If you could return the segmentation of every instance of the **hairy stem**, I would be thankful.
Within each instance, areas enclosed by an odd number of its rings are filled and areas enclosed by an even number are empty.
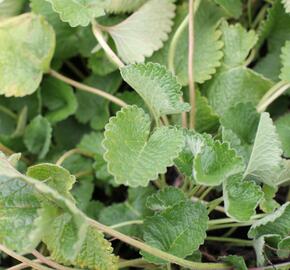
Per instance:
[[[134,239],[117,231],[94,220],[88,218],[88,221],[91,226],[95,227],[103,232],[120,240],[123,242],[157,257],[164,260],[187,268],[199,270],[206,269],[208,270],[213,269],[231,269],[228,265],[221,263],[202,263],[189,261],[175,256],[148,245],[144,243]]]
[[[129,267],[134,267],[147,264],[147,262],[142,258],[138,258],[136,259],[128,260],[120,261],[118,265],[119,269]]]
[[[188,30],[189,28],[188,34],[188,38],[189,42],[188,47],[188,72],[189,92],[189,96],[191,108],[190,115],[189,126],[190,128],[194,128],[195,124],[195,89],[194,68],[194,45],[195,47],[194,40],[194,0],[189,0],[189,23]]]
[[[124,66],[124,64],[120,59],[110,47],[105,40],[103,36],[101,28],[98,25],[95,21],[94,19],[92,22],[92,30],[94,35],[101,46],[104,50],[107,55],[119,68]]]
[[[49,73],[52,76],[76,88],[77,89],[92,93],[102,97],[118,105],[119,106],[124,107],[128,105],[122,100],[106,92],[96,88],[80,83],[69,78],[53,70],[50,70]]]
[[[286,91],[290,88],[290,83],[284,82],[282,81],[276,84],[266,93],[257,106],[257,110],[258,112],[262,112],[265,111],[268,106]]]
[[[56,162],[56,165],[61,166],[61,165],[66,159],[75,154],[79,154],[89,157],[93,158],[93,156],[88,153],[85,152],[80,149],[76,148],[74,149],[72,149],[66,152],[61,156],[59,158]]]
[[[210,241],[225,242],[240,246],[253,246],[253,241],[249,240],[239,239],[235,238],[219,237],[209,236],[205,239],[208,241]]]
[[[116,224],[110,226],[110,228],[114,229],[126,226],[138,224],[143,224],[143,220],[132,220],[124,222],[123,222]]]
[[[37,263],[30,260],[25,257],[20,255],[4,246],[5,245],[0,244],[0,250],[10,256],[21,262],[26,264],[26,265],[38,270],[47,270],[47,268]]]

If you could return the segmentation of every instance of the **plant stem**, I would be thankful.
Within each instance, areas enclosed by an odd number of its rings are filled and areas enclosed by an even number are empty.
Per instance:
[[[136,259],[128,260],[120,261],[118,265],[119,269],[127,267],[131,267],[147,264],[147,262],[142,258],[138,258]]]
[[[91,226],[95,227],[100,230],[107,234],[116,238],[134,247],[144,251],[152,255],[164,260],[181,266],[187,268],[199,270],[206,269],[208,270],[213,269],[231,269],[228,265],[221,263],[202,263],[189,261],[175,256],[141,242],[121,233],[117,231],[92,219],[88,218],[88,221]]]
[[[66,62],[65,60],[65,63],[70,70],[82,80],[86,79],[85,78],[85,75],[71,62],[67,60]]]
[[[92,93],[102,97],[122,107],[124,107],[128,105],[122,100],[106,92],[96,88],[80,83],[69,78],[51,69],[49,72],[50,75],[74,87],[77,89]]]
[[[253,224],[253,221],[248,221],[250,222],[240,223],[232,223],[217,225],[213,226],[208,228],[208,231],[214,230],[218,230],[226,228],[239,227],[249,226]]]
[[[36,250],[35,249],[32,253],[36,258],[44,264],[45,264],[53,268],[53,269],[60,270],[72,270],[72,268],[67,267],[60,265],[57,263],[52,261],[44,256]]]
[[[195,125],[195,90],[194,69],[194,46],[195,48],[194,39],[194,0],[189,0],[189,25],[188,38],[189,42],[188,47],[188,71],[189,91],[189,96],[191,108],[190,115],[189,126],[192,130],[193,129]]]
[[[290,88],[290,83],[281,81],[276,84],[266,93],[257,106],[257,110],[258,112],[262,112],[265,111],[268,106],[280,96],[287,90]]]
[[[15,154],[15,152],[1,143],[0,144],[0,151],[4,153],[5,155],[9,156]],[[31,161],[27,159],[27,158],[22,155],[21,154],[21,158],[25,163],[30,164],[31,164]]]
[[[251,240],[247,240],[234,238],[220,237],[209,236],[205,239],[208,241],[212,241],[225,242],[229,242],[229,243],[241,246],[253,246],[253,242]]]
[[[0,105],[0,111],[4,113],[9,116],[15,120],[17,120],[18,117],[17,114],[16,114],[12,111],[4,106]]]
[[[94,19],[92,22],[92,30],[94,35],[101,46],[104,50],[108,57],[120,68],[125,66],[123,62],[120,59],[110,47],[107,43],[104,38],[101,30],[97,23],[96,23]]]
[[[23,263],[19,263],[21,264],[18,264],[14,266],[8,268],[5,270],[19,270],[24,269],[28,267],[27,264]],[[36,259],[37,260],[33,260],[33,262],[37,263],[41,262],[40,261]]]
[[[5,245],[0,244],[0,250],[5,253],[19,261],[26,264],[26,265],[38,270],[47,270],[47,268],[42,266],[39,264],[30,260],[25,257],[18,254],[4,246]]]
[[[197,201],[201,201],[199,202],[203,203],[207,206],[213,202],[213,201],[209,203],[209,202],[202,200],[198,199],[200,198],[192,197],[191,200],[195,202]],[[217,205],[217,206],[214,207],[214,209],[220,212],[225,213],[225,209],[222,207]]]
[[[109,227],[113,229],[114,229],[126,226],[138,224],[143,224],[143,220],[130,220],[132,221],[128,221],[115,224],[111,226]]]
[[[92,158],[93,156],[88,153],[81,150],[82,149],[75,148],[73,149],[72,149],[66,152],[61,156],[60,157],[56,162],[56,165],[61,166],[61,165],[66,159],[75,154],[79,154]]]
[[[199,197],[202,201],[211,191],[214,187],[212,186],[213,187],[209,187],[204,191],[203,192]]]
[[[222,218],[224,219],[219,219],[211,220],[209,221],[209,225],[213,225],[222,224],[235,222],[236,220],[232,218]],[[251,223],[252,222],[257,219],[261,218],[265,216],[265,214],[256,214],[258,215],[254,215],[251,219]]]

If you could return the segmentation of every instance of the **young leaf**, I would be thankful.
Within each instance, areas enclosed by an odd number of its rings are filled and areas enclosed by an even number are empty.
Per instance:
[[[230,255],[226,256],[220,257],[220,259],[234,267],[235,270],[246,270],[248,269],[244,259],[243,257],[234,255]]]
[[[34,118],[26,128],[25,130],[24,137],[24,142],[27,148],[30,152],[34,154],[38,154],[39,159],[41,159],[45,157],[50,147],[51,141],[52,128],[48,120],[40,115],[38,115],[38,116]]]
[[[151,217],[145,219],[144,228],[144,239],[146,243],[161,250],[179,257],[182,258],[192,254],[203,243],[206,236],[206,232],[208,219],[206,207],[198,202],[194,203],[190,201],[184,201]],[[157,263],[165,263],[165,262],[151,255],[141,252],[145,259],[150,262]]]
[[[285,237],[288,236],[289,232],[290,224],[290,202],[287,202],[274,212],[255,222],[251,227],[248,233],[249,237],[257,239],[262,236],[274,234],[273,233],[280,235],[281,237]]]
[[[144,3],[148,1],[149,0],[109,0],[105,0],[104,6],[106,11],[112,13],[122,13],[135,11],[137,9],[141,7]]]
[[[263,193],[260,187],[254,181],[243,180],[241,174],[237,174],[228,178],[223,184],[223,195],[225,208],[227,215],[239,221],[248,221],[256,213],[255,210],[259,203],[263,197]]]
[[[55,36],[52,27],[46,22],[44,18],[31,13],[27,13],[22,15],[5,20],[0,22],[0,40],[6,40],[0,43],[0,72],[1,76],[0,81],[0,94],[4,94],[6,96],[12,96],[21,97],[33,93],[37,88],[42,78],[43,73],[48,71],[55,47]]]
[[[190,110],[190,105],[186,103],[180,102],[180,97],[182,96],[181,87],[177,82],[175,77],[163,66],[153,63],[149,63],[145,64],[141,64],[131,65],[121,68],[121,74],[123,78],[143,99],[156,119],[163,115],[170,114],[174,114],[179,113]]]
[[[67,118],[76,112],[78,106],[77,101],[72,88],[68,85],[56,79],[52,78],[48,78],[43,81],[41,89],[41,93],[43,98],[43,105],[49,109],[49,112],[45,116],[51,123],[55,123],[63,120]]]
[[[46,0],[51,4],[53,9],[58,13],[62,21],[69,23],[71,27],[81,26],[85,26],[89,25],[90,21],[95,18],[104,15],[104,10],[101,4],[101,1],[97,0],[76,0],[72,1],[68,0]]]
[[[260,209],[266,213],[271,213],[277,208],[281,205],[274,200],[274,198],[278,189],[277,187],[267,186],[269,185],[264,184],[262,189],[264,194],[262,201],[260,203]]]
[[[290,74],[289,76],[290,70],[290,41],[287,41],[282,49],[281,59],[282,65],[281,72],[279,78],[283,81],[290,82]]]
[[[277,119],[275,122],[276,129],[279,136],[279,138],[282,144],[283,154],[284,156],[289,158],[290,156],[290,114],[285,114]]]
[[[183,258],[193,253],[203,243],[206,236],[206,232],[208,219],[206,207],[200,203],[195,203],[188,201],[183,201],[153,216],[146,219],[144,225],[144,239],[147,244],[174,255]],[[147,261],[160,264],[165,262],[157,258],[142,251],[141,253]]]
[[[167,40],[170,31],[173,23],[172,20],[174,16],[175,6],[171,1],[165,0],[151,0],[146,3],[138,10],[125,20],[115,26],[107,27],[107,30],[115,42],[117,50],[119,55],[125,63],[129,63],[144,62],[145,57],[151,56],[153,52],[159,49],[163,46],[163,42]]]
[[[150,120],[148,115],[141,109],[135,106],[128,106],[117,113],[116,117],[112,117],[105,128],[105,138],[102,144],[106,150],[104,158],[108,163],[108,170],[115,178],[116,183],[134,187],[139,186],[146,186],[150,180],[155,180],[160,173],[165,173],[167,167],[173,165],[173,161],[182,149],[184,145],[184,140],[182,132],[176,128],[164,127],[157,128],[150,136]]]
[[[261,116],[251,154],[247,167],[244,173],[244,177],[251,176],[260,181],[271,186],[275,186],[277,179],[277,175],[280,170],[280,166],[282,161],[281,154],[282,156],[281,144],[272,121],[268,113],[262,113]]]
[[[220,184],[232,175],[239,173],[243,170],[244,167],[242,158],[238,156],[235,151],[229,147],[228,143],[222,143],[213,139],[208,137],[204,139],[203,145],[200,149],[196,154],[194,158],[193,173],[195,180],[200,184],[211,186],[215,186]]]
[[[156,193],[147,198],[146,205],[146,206],[154,211],[162,211],[174,206],[174,205],[186,200],[186,196],[185,195],[180,189],[172,187],[167,187],[164,189],[160,190]]]

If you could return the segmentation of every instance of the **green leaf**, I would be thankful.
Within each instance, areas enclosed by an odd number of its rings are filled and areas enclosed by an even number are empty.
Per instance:
[[[107,12],[114,13],[121,13],[130,12],[134,11],[139,8],[146,2],[149,0],[110,0],[106,0],[104,5]]]
[[[2,165],[0,164],[1,169],[0,182],[1,187],[0,194],[0,242],[9,248],[21,253],[27,253],[32,251],[37,246],[41,239],[41,229],[39,225],[41,218],[39,215],[40,204],[34,189],[29,185],[18,178],[16,173],[13,177],[7,176]],[[1,162],[2,163],[3,155],[1,152]]]
[[[62,21],[69,23],[71,27],[81,26],[85,26],[89,25],[90,21],[95,18],[101,16],[105,14],[102,6],[99,0],[76,0],[72,1],[68,0],[45,0],[52,5],[53,10],[58,13]]]
[[[66,265],[72,265],[83,268],[113,270],[118,269],[117,258],[112,253],[112,248],[110,243],[104,239],[104,237],[102,233],[91,227],[88,228],[81,246],[76,257],[72,259],[67,258],[66,256],[71,250],[72,245],[75,243],[78,229],[73,222],[70,214],[64,213],[65,214],[56,215],[52,223],[46,231],[43,240],[47,247],[53,260]],[[52,211],[51,209],[46,211]]]
[[[112,226],[135,220],[141,220],[145,219],[145,217],[153,215],[152,211],[146,208],[146,201],[149,196],[154,192],[154,188],[149,186],[145,188],[129,188],[128,193],[128,198],[125,202],[113,204],[103,209],[100,213],[99,218],[100,222],[108,226]],[[143,224],[135,224],[118,228],[117,226],[115,229],[127,235],[138,237],[142,237],[143,233]]]
[[[0,20],[5,18],[14,16],[19,14],[21,11],[25,2],[24,0],[3,0],[1,1],[0,2]]]
[[[34,118],[26,128],[25,130],[24,137],[24,142],[27,148],[31,153],[36,154],[38,155],[39,159],[41,159],[45,157],[50,147],[51,141],[52,128],[48,120],[40,115],[38,115],[38,116]]]
[[[24,96],[33,93],[37,88],[42,78],[43,73],[48,71],[55,47],[55,36],[52,27],[46,22],[44,18],[31,13],[27,13],[22,15],[5,20],[0,22],[0,40],[6,40],[0,43],[0,71],[1,75],[0,82],[0,94],[4,94],[6,96]]]
[[[284,44],[286,45],[282,48],[281,59],[282,66],[281,71],[279,78],[283,81],[290,82],[290,74],[289,76],[290,70],[290,41],[288,41]]]
[[[206,97],[201,95],[200,91],[196,91],[196,117],[195,130],[200,133],[205,132],[209,132],[217,130],[217,129],[219,125],[219,119],[218,115],[214,112],[212,108],[208,103],[208,101]]]
[[[275,186],[277,179],[277,175],[280,170],[280,166],[282,161],[281,154],[282,156],[281,144],[278,135],[271,119],[268,113],[262,113],[260,119],[255,138],[250,158],[246,169],[244,173],[244,177],[251,176],[260,181],[271,186]]]
[[[105,138],[102,144],[106,150],[104,158],[108,163],[108,170],[115,178],[116,183],[134,187],[139,186],[147,186],[150,180],[155,180],[159,174],[166,172],[166,167],[173,165],[173,161],[178,155],[183,148],[184,142],[182,131],[169,127],[162,127],[158,128],[150,135],[150,120],[148,115],[141,109],[135,106],[127,106],[117,113],[116,117],[112,117],[105,128]]]
[[[186,201],[186,197],[185,195],[180,189],[172,187],[167,187],[161,190],[160,190],[156,193],[148,197],[146,202],[146,206],[154,211],[162,211],[174,206],[175,205],[183,201]]]
[[[54,58],[61,59],[66,59],[73,56],[77,54],[80,43],[80,35],[77,28],[72,28],[66,23],[60,20],[59,15],[53,11],[51,4],[45,1],[34,0],[30,0],[30,6],[32,11],[37,14],[44,16],[48,22],[53,28],[55,32],[56,36],[56,46],[55,51]]]
[[[290,157],[290,114],[285,114],[277,119],[275,122],[276,129],[279,136],[279,138],[282,144],[283,154],[286,157]]]
[[[220,40],[221,32],[217,28],[224,13],[213,1],[203,0],[200,4],[195,16],[195,33],[194,68],[194,78],[197,83],[202,83],[210,79],[215,72],[217,67],[221,65],[220,61],[223,56],[222,50],[223,44]],[[183,85],[188,85],[188,30],[186,27],[177,42],[174,60],[174,72],[178,78],[178,81]]]
[[[232,175],[242,172],[244,167],[242,159],[236,154],[235,150],[231,149],[228,143],[221,143],[220,141],[216,141],[209,137],[205,137],[200,148],[195,155],[194,159],[193,172],[194,177],[197,183],[209,186],[215,186],[220,184]]]
[[[221,6],[229,15],[237,19],[238,18],[241,16],[243,9],[242,1],[240,0],[215,0],[215,2]]]
[[[163,46],[163,42],[168,39],[168,34],[171,30],[172,24],[173,24],[172,20],[174,16],[175,6],[171,1],[165,0],[151,0],[147,2],[139,9],[125,20],[116,25],[108,27],[106,29],[114,40],[119,55],[125,63],[144,62],[145,57],[150,57],[154,51],[158,50]]]
[[[123,78],[143,99],[156,119],[163,115],[170,114],[174,114],[179,113],[190,110],[190,105],[186,103],[180,102],[180,97],[182,96],[181,87],[177,82],[175,77],[163,66],[153,63],[149,63],[145,64],[141,64],[131,65],[121,68],[121,74]]]
[[[224,53],[224,57],[223,64],[228,68],[238,66],[244,64],[245,60],[249,53],[252,48],[253,48],[257,41],[257,36],[253,30],[248,31],[239,24],[232,25],[228,25],[228,23],[224,21],[221,26],[221,29],[223,33],[224,48],[223,49]]]
[[[228,178],[223,184],[223,195],[225,208],[227,215],[233,218],[238,221],[248,221],[256,212],[255,210],[259,203],[263,197],[263,193],[260,187],[254,181],[243,180],[241,174],[237,174]]]
[[[278,250],[277,252],[279,257],[281,258],[285,258],[285,259],[289,257],[290,253],[290,236],[288,236],[281,240],[278,244]]]
[[[68,85],[56,79],[52,78],[48,78],[43,81],[41,89],[41,93],[43,98],[43,106],[48,108],[50,110],[46,113],[45,117],[52,123],[60,122],[76,112],[78,106],[77,101],[72,88]]]
[[[151,217],[145,219],[144,226],[144,239],[147,244],[166,252],[182,258],[192,254],[203,243],[206,236],[206,232],[208,219],[206,207],[200,203],[194,203],[190,201],[183,201]],[[147,261],[157,263],[164,263],[164,261],[157,258],[142,251],[141,253]]]
[[[269,235],[273,234],[274,233],[279,235],[284,238],[284,237],[288,236],[289,232],[290,224],[290,202],[287,202],[274,212],[257,221],[254,222],[250,229],[248,233],[249,238],[254,238],[256,239],[262,236]]]
[[[264,184],[262,189],[264,194],[262,201],[260,203],[260,209],[266,213],[271,213],[277,208],[281,205],[274,200],[274,198],[278,189],[277,187],[274,187],[267,185]]]
[[[243,257],[235,255],[230,255],[226,256],[220,257],[220,259],[234,267],[235,270],[246,270],[248,269],[244,259]]]

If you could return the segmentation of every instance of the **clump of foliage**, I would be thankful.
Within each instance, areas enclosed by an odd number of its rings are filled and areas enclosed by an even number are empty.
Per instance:
[[[0,235],[1,265],[4,269],[74,269],[109,270],[138,267],[144,269],[258,269],[290,269],[290,208],[289,197],[290,169],[290,122],[289,103],[290,71],[290,0],[284,0],[175,0],[0,0]]]

